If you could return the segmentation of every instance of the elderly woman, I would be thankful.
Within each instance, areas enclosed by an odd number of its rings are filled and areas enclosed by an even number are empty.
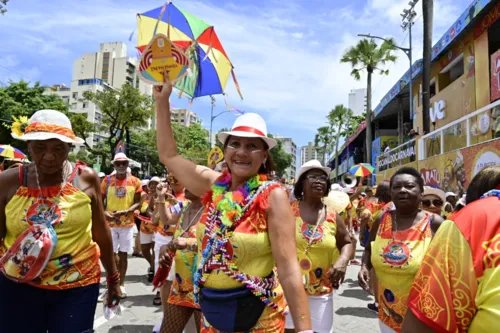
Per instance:
[[[409,310],[405,317],[402,333],[460,332],[483,333],[496,331],[500,322],[500,307],[498,285],[498,278],[500,271],[498,263],[498,247],[500,236],[500,165],[485,168],[474,177],[467,191],[466,198],[467,205],[451,217],[452,221],[445,221],[436,234],[422,262],[420,269],[415,278],[408,300]]]
[[[443,215],[443,207],[446,200],[444,192],[440,189],[427,186],[425,186],[423,195],[422,200],[422,208],[426,211],[435,214],[439,216]]]
[[[156,101],[158,126],[163,129],[157,132],[157,141],[160,159],[188,190],[196,196],[204,196],[205,209],[197,230],[198,264],[194,278],[194,294],[203,314],[201,332],[223,332],[278,332],[284,329],[286,308],[285,297],[290,306],[295,327],[298,332],[311,330],[310,316],[307,298],[302,282],[302,275],[296,258],[295,233],[295,222],[286,191],[279,184],[267,181],[267,176],[273,169],[269,150],[276,145],[276,141],[267,137],[267,129],[264,120],[257,114],[247,113],[237,118],[230,132],[220,133],[218,138],[224,146],[224,154],[229,172],[223,174],[194,164],[179,155],[172,129],[169,99],[173,85],[168,80],[162,87],[155,87],[154,94]],[[273,272],[276,264],[279,281]]]
[[[62,113],[52,110],[42,110],[34,113],[24,131],[12,134],[14,138],[28,142],[28,149],[33,163],[3,172],[0,176],[0,238],[4,238],[4,247],[8,250],[0,262],[0,296],[1,330],[7,332],[92,332],[100,279],[100,259],[107,273],[108,294],[107,301],[109,307],[120,300],[120,276],[114,261],[111,234],[105,218],[98,176],[91,168],[77,166],[70,175],[67,158],[73,144],[80,144],[84,141],[74,135],[69,119]],[[40,253],[34,250],[42,236],[45,241]],[[26,314],[27,305],[34,310]]]
[[[379,282],[378,289],[379,317],[380,329],[382,333],[400,332],[402,323],[407,310],[407,300],[412,283],[431,242],[433,234],[438,228],[442,221],[441,217],[421,210],[420,206],[424,189],[424,180],[416,169],[408,167],[403,167],[394,174],[390,181],[391,197],[396,210],[387,210],[375,221],[370,234],[370,241],[367,245],[363,254],[362,265],[358,278],[360,286],[365,290],[369,290],[369,271],[373,266]]]
[[[321,166],[320,162],[315,159],[304,164],[298,171],[296,176],[297,182],[294,189],[294,194],[297,199],[292,204],[296,222],[296,232],[297,254],[304,281],[304,287],[308,296],[313,331],[319,333],[329,333],[333,328],[333,291],[338,288],[344,279],[347,267],[352,250],[351,240],[342,219],[336,211],[323,203],[322,199],[327,196],[330,188],[329,174],[331,169]],[[288,332],[294,332],[294,325],[291,317],[287,316],[286,328]]]

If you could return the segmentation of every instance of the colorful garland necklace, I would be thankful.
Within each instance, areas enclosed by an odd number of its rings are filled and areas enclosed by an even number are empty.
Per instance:
[[[212,271],[219,270],[223,272],[229,277],[241,283],[246,287],[265,304],[279,312],[287,312],[269,299],[278,295],[273,290],[278,284],[277,279],[272,275],[266,278],[251,276],[240,271],[227,250],[229,239],[234,235],[234,230],[241,222],[241,218],[257,196],[264,190],[272,186],[281,186],[273,182],[267,182],[266,175],[258,175],[251,178],[233,192],[229,191],[231,183],[231,177],[230,173],[224,173],[214,184],[205,197],[206,204],[208,204],[208,215],[206,223],[205,234],[209,238],[202,252],[202,256],[194,277],[194,291],[195,301],[198,302],[199,298],[200,288],[207,279]]]
[[[495,196],[499,198],[500,198],[500,189],[493,189],[495,190],[491,190],[487,192],[482,196],[481,195],[481,199],[483,198]]]

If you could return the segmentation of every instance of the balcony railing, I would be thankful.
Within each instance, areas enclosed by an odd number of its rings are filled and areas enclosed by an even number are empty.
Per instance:
[[[495,128],[492,127],[495,121],[492,117],[493,109],[500,106],[500,100],[499,100],[448,124],[432,132],[421,137],[418,142],[418,160],[423,160],[435,156],[462,148],[488,141],[495,138]]]

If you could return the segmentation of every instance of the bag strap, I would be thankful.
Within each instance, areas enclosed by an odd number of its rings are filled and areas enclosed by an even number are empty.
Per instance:
[[[111,180],[112,175],[108,175],[107,177],[107,181],[105,190],[104,201],[104,209],[108,208],[107,207],[107,200],[108,192]]]

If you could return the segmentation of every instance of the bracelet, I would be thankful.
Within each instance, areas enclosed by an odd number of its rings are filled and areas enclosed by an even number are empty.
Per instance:
[[[118,270],[111,274],[111,275],[106,277],[106,280],[108,284],[116,283],[120,281],[120,274]]]
[[[314,333],[314,331],[312,330],[305,330],[303,331],[298,332],[300,333]]]
[[[156,200],[155,203],[158,204],[164,204],[167,202],[164,200]]]

